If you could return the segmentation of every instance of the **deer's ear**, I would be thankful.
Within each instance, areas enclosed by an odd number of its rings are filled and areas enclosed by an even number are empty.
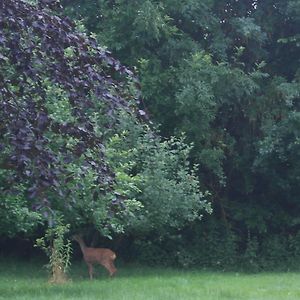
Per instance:
[[[76,234],[72,235],[71,238],[72,240],[76,240],[81,237],[79,236],[81,235]]]
[[[75,234],[73,235],[72,236],[73,241],[74,240],[83,239],[83,238],[82,234]]]

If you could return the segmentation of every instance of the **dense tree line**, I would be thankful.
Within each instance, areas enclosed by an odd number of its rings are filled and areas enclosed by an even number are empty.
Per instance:
[[[22,1],[4,0],[5,14],[1,15],[0,56],[2,82],[0,88],[1,122],[0,153],[1,171],[0,233],[3,237],[19,235],[33,236],[57,224],[64,227],[63,235],[81,230],[91,239],[94,232],[114,238],[113,246],[124,259],[135,259],[146,263],[226,268],[238,265],[256,269],[283,266],[297,266],[300,256],[299,214],[300,164],[300,115],[299,110],[300,88],[300,5],[298,1],[182,0],[133,0],[61,1],[64,11],[58,10],[59,17],[49,10],[48,5],[58,7],[57,1]],[[210,208],[208,198],[214,212],[209,216]],[[130,70],[139,78],[140,84]]]
[[[160,132],[165,138],[185,132],[188,143],[193,143],[190,161],[199,164],[197,175],[202,187],[210,191],[214,212],[212,217],[205,218],[205,223],[194,223],[183,231],[170,233],[168,238],[160,240],[153,234],[138,241],[143,250],[139,254],[148,254],[145,260],[151,257],[150,242],[153,247],[152,258],[158,252],[167,252],[170,247],[180,252],[182,264],[224,265],[243,260],[254,267],[263,266],[288,260],[299,256],[299,168],[299,123],[300,71],[299,67],[300,51],[300,5],[298,1],[253,1],[210,0],[202,1],[187,0],[181,1],[155,0],[113,1],[71,1],[64,0],[65,12],[79,21],[96,37],[101,44],[106,46],[125,64],[136,67],[142,86],[142,94],[145,107],[154,122],[159,125]]]

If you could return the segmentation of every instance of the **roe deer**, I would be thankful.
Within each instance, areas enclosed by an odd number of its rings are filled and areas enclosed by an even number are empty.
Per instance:
[[[93,265],[97,263],[98,263],[108,270],[110,276],[113,276],[116,272],[117,270],[114,265],[114,261],[116,258],[116,254],[111,250],[107,248],[95,248],[87,247],[84,242],[84,241],[80,235],[74,235],[73,238],[75,240],[79,243],[81,250],[83,254],[84,261],[85,261],[88,267],[88,268],[90,279],[93,279]]]

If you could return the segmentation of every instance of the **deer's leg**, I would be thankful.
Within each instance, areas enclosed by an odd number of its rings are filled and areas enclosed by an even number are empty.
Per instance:
[[[110,263],[110,267],[111,273],[110,271],[110,276],[113,276],[117,271],[117,270],[114,265],[114,263],[112,260]]]
[[[114,272],[115,274],[114,266],[111,265],[111,262],[107,261],[100,263],[106,270],[107,268],[107,272],[108,271],[110,276],[113,276]]]
[[[88,268],[89,276],[92,281],[93,278],[93,265],[91,263],[87,263]]]

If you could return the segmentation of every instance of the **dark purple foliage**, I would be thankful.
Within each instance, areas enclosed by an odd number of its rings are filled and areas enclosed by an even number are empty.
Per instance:
[[[74,24],[67,17],[59,17],[53,14],[50,9],[58,7],[58,2],[54,0],[41,0],[37,7],[19,0],[2,0],[0,6],[0,167],[12,170],[14,174],[8,182],[13,183],[17,180],[25,182],[28,187],[28,195],[40,203],[37,207],[50,206],[46,194],[50,190],[61,196],[62,177],[71,180],[72,174],[64,175],[64,164],[70,163],[80,156],[84,156],[85,163],[96,170],[99,175],[97,180],[99,185],[109,188],[113,180],[113,175],[105,163],[103,140],[106,128],[111,128],[116,121],[116,110],[123,109],[128,111],[135,110],[126,99],[131,96],[126,87],[128,79],[134,83],[133,74],[110,55],[110,53],[98,47],[94,40],[76,32]],[[65,91],[72,109],[72,115],[76,121],[61,123],[53,120],[47,111],[46,102],[45,78],[52,84],[57,85]],[[69,136],[76,137],[79,141],[72,150],[66,147],[54,150],[50,147],[49,132],[65,137]],[[97,110],[96,101],[102,102],[102,112],[107,116],[101,136],[96,134],[91,120],[87,111]],[[100,153],[94,158],[86,158],[85,154],[88,149],[96,149]],[[65,53],[66,48],[71,49],[75,54],[69,58]],[[58,158],[63,156],[63,163]]]

